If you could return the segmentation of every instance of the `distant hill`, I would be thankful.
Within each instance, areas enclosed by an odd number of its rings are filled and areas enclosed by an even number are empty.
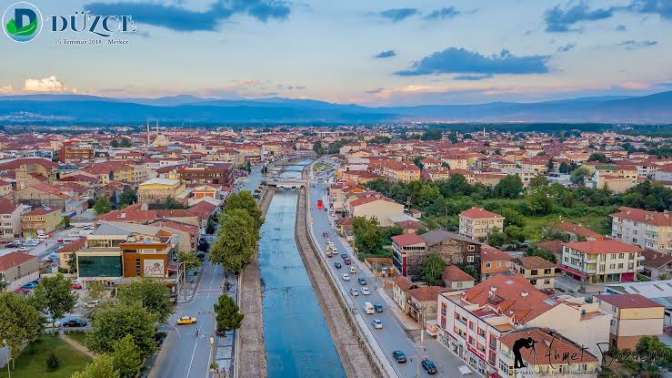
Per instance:
[[[149,120],[154,121],[181,123],[307,123],[315,122],[338,123],[364,123],[410,121],[445,122],[511,122],[624,123],[643,124],[672,123],[672,92],[663,92],[641,97],[603,97],[581,98],[531,103],[499,102],[471,105],[434,105],[403,107],[368,107],[351,104],[338,104],[314,100],[275,98],[227,100],[189,96],[175,96],[152,99],[134,98],[121,99],[82,95],[58,95],[50,94],[15,96],[0,96],[0,123],[108,123],[112,124],[129,123],[142,123]]]

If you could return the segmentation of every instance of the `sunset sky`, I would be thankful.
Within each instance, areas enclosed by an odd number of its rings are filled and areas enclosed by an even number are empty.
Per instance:
[[[579,1],[531,0],[398,1],[394,0],[286,0],[121,1],[33,0],[45,18],[86,10],[94,14],[131,15],[137,24],[137,33],[115,36],[130,40],[126,46],[64,46],[57,43],[58,38],[80,39],[94,37],[87,33],[51,33],[48,24],[32,42],[20,44],[0,35],[4,64],[0,72],[0,94],[18,94],[48,92],[80,93],[114,97],[153,97],[183,94],[223,98],[289,97],[374,105],[458,104],[497,101],[533,101],[573,97],[615,95],[639,95],[672,89],[672,0]],[[2,11],[15,1],[0,1]]]

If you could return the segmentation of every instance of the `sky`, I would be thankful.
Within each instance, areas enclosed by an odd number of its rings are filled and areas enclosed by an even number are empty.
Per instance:
[[[448,1],[350,0],[183,0],[163,1],[143,0],[31,0],[47,21],[41,33],[29,43],[18,43],[0,34],[0,48],[6,61],[0,72],[0,94],[75,93],[114,97],[151,97],[187,95],[233,99],[272,97],[305,98],[373,106],[480,103],[498,101],[528,102],[577,97],[643,95],[672,89],[672,0],[463,0]],[[84,10],[94,15],[130,15],[135,23],[135,33],[116,33],[113,38],[129,40],[126,45],[62,45],[62,39],[98,39],[92,33],[50,32],[51,15],[68,16]],[[16,1],[0,0],[1,12]]]

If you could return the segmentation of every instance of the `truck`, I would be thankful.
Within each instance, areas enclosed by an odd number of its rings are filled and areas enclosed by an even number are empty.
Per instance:
[[[363,306],[364,309],[366,314],[373,314],[375,313],[375,309],[372,303],[368,302],[365,302]]]

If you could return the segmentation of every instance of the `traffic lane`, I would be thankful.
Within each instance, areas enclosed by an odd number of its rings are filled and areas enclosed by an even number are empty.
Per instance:
[[[398,348],[388,344],[379,342],[381,349],[383,349],[393,365],[396,363],[391,356],[391,352],[398,349],[404,351],[408,357],[413,357],[416,362],[426,357],[429,358],[436,364],[439,376],[449,376],[460,373],[456,368],[462,363],[448,354],[447,350],[435,340],[428,335],[424,338],[425,346],[425,352],[421,352],[418,359],[418,346],[410,339],[394,314],[390,310],[387,314],[388,321],[399,329],[394,331],[395,335],[399,332]],[[349,249],[344,246],[340,238],[333,229],[329,221],[327,212],[318,209],[314,206],[311,206],[313,217],[313,226],[317,226],[320,230],[314,230],[320,235],[325,231],[329,231],[329,239],[333,241],[339,255],[344,252],[350,257],[354,264],[358,261],[352,255]],[[376,278],[370,273],[368,269],[357,269],[359,276],[366,278],[368,282],[375,282]],[[381,304],[385,305],[385,302],[377,292],[373,293],[369,296],[359,296],[362,297],[372,297]],[[324,190],[320,191],[319,187],[314,190],[312,198],[318,198],[325,199],[320,195]],[[347,291],[350,296],[349,289],[355,287],[353,283],[357,283],[355,275],[354,274]],[[410,352],[400,348],[404,341],[410,344]],[[370,323],[366,325],[374,332],[374,336],[382,330],[374,330]],[[357,308],[358,312],[365,315],[363,308]],[[383,320],[383,331],[385,328],[385,320]],[[365,300],[361,300],[362,307]],[[427,353],[432,350],[435,353]]]

